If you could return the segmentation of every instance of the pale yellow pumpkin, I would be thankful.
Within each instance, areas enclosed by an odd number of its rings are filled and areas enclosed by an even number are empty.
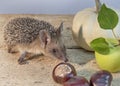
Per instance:
[[[94,39],[100,37],[110,38],[114,38],[113,34],[111,30],[107,30],[101,29],[98,23],[98,22],[97,18],[98,14],[96,11],[96,8],[86,8],[88,9],[84,9],[84,10],[77,13],[74,17],[73,21],[73,25],[72,30],[73,36],[77,44],[81,47],[87,50],[92,51],[92,49],[90,47],[90,42]],[[118,24],[115,29],[116,30],[114,30],[117,37],[120,38],[120,23],[118,23]],[[120,13],[119,11],[114,9],[117,13],[120,19]]]

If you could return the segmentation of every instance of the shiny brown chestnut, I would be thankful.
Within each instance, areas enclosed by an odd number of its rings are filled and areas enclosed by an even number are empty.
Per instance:
[[[73,67],[70,63],[66,63],[62,62],[63,63],[60,63],[54,67],[52,74],[52,76],[55,82],[60,83],[58,84],[62,84],[68,80],[72,77],[77,75],[76,71],[74,67],[74,65]]]
[[[99,71],[95,73],[91,76],[90,82],[90,86],[111,86],[111,82],[113,78],[112,74],[110,72],[103,70],[101,71]]]
[[[63,86],[89,86],[89,83],[87,79],[81,76],[74,76],[72,77],[67,81],[63,83]]]

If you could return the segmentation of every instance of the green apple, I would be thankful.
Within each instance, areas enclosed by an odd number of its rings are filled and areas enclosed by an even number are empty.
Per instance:
[[[120,46],[118,46],[110,50],[110,53],[106,55],[101,54],[97,52],[95,52],[96,61],[100,68],[104,70],[107,70],[111,72],[116,72],[120,71]]]
[[[119,41],[118,41],[115,39],[110,39],[106,38],[108,39],[100,38],[98,38],[96,39],[91,42],[91,46],[95,51],[95,55],[96,61],[99,66],[102,70],[106,70],[110,72],[116,72],[120,71],[120,48]]]

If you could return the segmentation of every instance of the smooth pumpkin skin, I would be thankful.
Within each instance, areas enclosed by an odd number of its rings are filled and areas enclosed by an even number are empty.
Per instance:
[[[113,48],[115,49],[111,49],[110,53],[108,55],[104,55],[100,54],[97,52],[95,52],[95,55],[96,61],[99,67],[103,70],[108,70],[110,72],[119,72],[120,70],[120,46],[118,47]]]
[[[90,47],[90,42],[94,39],[100,37],[110,38],[114,38],[113,34],[111,30],[105,30],[101,28],[100,27],[98,23],[97,18],[98,14],[96,13],[96,9],[94,8],[88,8],[86,9],[85,9],[77,13],[74,17],[73,21],[72,32],[74,39],[79,46],[89,51],[93,51]],[[119,22],[114,31],[115,31],[116,34],[119,38],[120,36],[120,22]],[[115,10],[120,18],[120,13],[119,11]]]

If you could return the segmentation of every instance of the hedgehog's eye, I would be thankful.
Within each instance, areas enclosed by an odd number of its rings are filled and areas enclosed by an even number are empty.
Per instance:
[[[57,52],[57,49],[52,49],[52,52],[55,53]]]

